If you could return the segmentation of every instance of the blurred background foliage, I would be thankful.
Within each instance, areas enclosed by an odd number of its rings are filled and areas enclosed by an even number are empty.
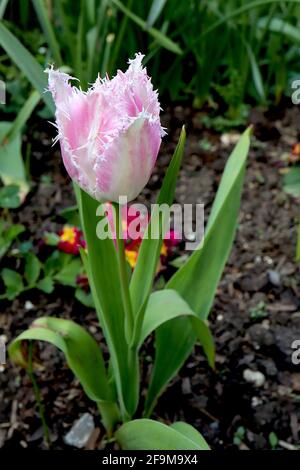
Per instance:
[[[146,54],[145,62],[148,66],[155,85],[165,100],[187,100],[198,108],[206,103],[223,102],[228,118],[239,119],[247,112],[246,104],[265,105],[279,102],[283,96],[290,95],[290,83],[300,71],[300,0],[281,1],[275,0],[63,0],[0,0],[0,44],[3,49],[0,60],[0,73],[11,97],[5,111],[14,112],[23,104],[28,93],[28,79],[40,92],[46,81],[46,77],[41,78],[40,71],[51,63],[80,78],[82,87],[86,88],[98,75],[114,75],[117,68],[123,68],[128,58],[140,51]],[[16,66],[24,72],[20,76]],[[25,54],[24,47],[32,56]]]

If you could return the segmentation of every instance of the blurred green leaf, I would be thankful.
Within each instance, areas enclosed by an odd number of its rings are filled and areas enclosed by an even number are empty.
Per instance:
[[[265,6],[282,2],[282,0],[253,0],[255,1],[250,1],[243,5],[242,5],[235,9],[233,7],[228,14],[222,15],[220,19],[215,22],[200,34],[199,39],[201,39],[208,34],[212,33],[214,31],[224,24],[228,22],[234,18],[242,15],[242,14],[254,9]],[[300,0],[287,0],[291,3],[300,4]]]
[[[84,289],[78,288],[77,288],[75,292],[75,298],[85,306],[89,308],[95,308],[95,304],[94,303],[92,294],[89,291],[88,293],[83,290]]]
[[[298,27],[294,26],[281,18],[277,17],[271,19],[270,21],[268,17],[264,17],[259,19],[257,26],[263,30],[268,29],[268,30],[279,34],[284,35],[289,39],[297,43],[300,43],[300,32]]]
[[[283,180],[283,187],[285,192],[292,195],[296,197],[300,197],[300,166],[296,166],[289,169],[288,173],[285,174]]]
[[[21,203],[20,196],[19,192],[20,190],[19,186],[13,185],[9,185],[0,189],[0,207],[3,208],[8,208],[13,209],[19,207]]]
[[[11,124],[10,128],[4,136],[1,136],[2,142],[2,146],[7,141],[11,141],[15,139],[19,134],[24,126],[31,115],[33,111],[41,99],[40,95],[37,91],[33,91],[25,102],[17,115],[15,120]]]
[[[18,245],[18,250],[22,255],[27,254],[31,249],[32,251],[33,245],[31,241],[30,241],[26,241],[21,243]]]
[[[2,19],[4,15],[7,5],[9,0],[1,0],[0,5],[0,19]]]
[[[65,266],[56,274],[54,276],[55,281],[67,286],[76,287],[76,279],[80,272],[82,268],[82,264],[80,258],[75,258],[71,261]]]
[[[54,285],[53,280],[51,277],[45,277],[37,282],[36,287],[44,292],[48,294],[52,293],[54,289]]]
[[[8,299],[12,300],[23,291],[24,287],[21,275],[15,271],[12,270],[7,268],[5,268],[1,271],[1,275],[4,283],[6,287],[6,291],[5,293]]]
[[[122,2],[118,0],[111,0],[116,6],[118,8],[134,22],[155,39],[161,46],[170,51],[176,54],[180,55],[183,53],[180,47],[168,37],[158,30],[152,27],[147,27],[147,23],[142,19],[124,6]]]
[[[76,205],[68,207],[67,207],[59,211],[59,215],[65,219],[68,223],[69,224],[78,227],[80,227],[80,219],[78,211],[78,206]]]
[[[24,275],[27,282],[29,286],[34,286],[39,277],[41,269],[41,264],[39,260],[35,255],[34,253],[30,252],[29,252],[26,257],[25,270]]]
[[[10,141],[6,136],[12,131],[12,123],[6,122],[0,122],[0,177],[5,185],[10,185],[19,186],[18,193],[19,191],[19,204],[13,206],[16,207],[23,201],[29,190],[29,186],[26,177],[25,165],[24,164],[21,152],[21,135],[17,132]],[[14,204],[17,204],[16,199]]]
[[[277,447],[279,440],[278,442],[278,438],[277,435],[273,432],[272,431],[269,435],[269,443],[272,449],[274,449]]]
[[[148,15],[147,22],[147,27],[151,27],[155,23],[162,11],[165,5],[167,0],[153,0],[152,3],[151,8]]]
[[[124,424],[116,431],[116,438],[123,450],[208,450],[210,449],[203,437],[194,429],[186,423],[176,423],[171,426],[167,426],[159,422],[148,419],[137,419]]]
[[[2,22],[0,22],[0,44],[15,64],[21,69],[33,86],[41,95],[46,104],[54,115],[54,104],[49,93],[45,93],[47,86],[47,77],[40,65],[32,55],[10,31],[6,28]]]
[[[9,346],[9,354],[12,360],[23,367],[27,368],[27,356],[24,354],[25,350],[22,346],[22,342],[26,340],[36,340],[50,342],[64,353],[69,366],[80,382],[89,398],[94,401],[103,401],[110,400],[112,396],[107,377],[103,357],[99,346],[93,338],[80,326],[73,321],[51,317],[41,317],[33,322],[30,328],[18,336]]]
[[[252,50],[250,45],[246,42],[246,48],[248,53],[251,69],[253,80],[254,85],[260,99],[261,99],[264,103],[266,99],[263,81],[259,66],[257,62],[256,58]]]
[[[5,224],[0,222],[0,260],[9,249],[13,241],[17,238],[19,234],[23,233],[25,231],[25,227],[21,224],[13,224],[7,228],[6,229]]]
[[[37,16],[44,34],[52,53],[53,58],[56,62],[56,66],[62,65],[62,60],[60,52],[60,48],[57,40],[55,34],[53,27],[49,18],[47,9],[44,0],[32,0],[33,5],[35,9]]]
[[[60,240],[60,238],[58,234],[53,232],[45,232],[43,237],[46,245],[53,246],[57,246]]]

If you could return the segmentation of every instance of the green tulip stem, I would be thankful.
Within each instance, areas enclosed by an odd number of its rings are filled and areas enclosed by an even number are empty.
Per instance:
[[[128,279],[125,252],[124,241],[122,235],[122,220],[121,209],[118,203],[114,204],[115,213],[116,237],[118,256],[119,271],[121,286],[121,291],[122,299],[124,307],[125,315],[125,336],[128,344],[130,345],[134,327],[134,320],[132,306],[129,289],[129,283]]]

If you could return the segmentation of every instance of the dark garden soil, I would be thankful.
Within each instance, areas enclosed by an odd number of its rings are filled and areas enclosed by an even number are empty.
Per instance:
[[[216,371],[211,370],[205,360],[201,347],[197,346],[177,378],[170,385],[159,401],[154,417],[168,423],[183,420],[195,426],[205,437],[212,448],[267,449],[274,445],[274,432],[279,441],[278,448],[296,448],[300,442],[300,366],[291,364],[292,342],[300,338],[300,267],[294,260],[297,222],[300,212],[299,202],[283,193],[280,170],[282,153],[289,152],[298,139],[300,111],[295,107],[284,111],[273,110],[266,113],[254,110],[249,119],[254,125],[254,136],[246,178],[237,234],[231,255],[218,288],[210,319],[217,350]],[[201,123],[201,114],[188,108],[175,107],[164,114],[164,124],[170,132],[163,144],[157,166],[141,199],[154,200],[177,140],[181,125],[187,123],[188,143],[176,197],[178,202],[204,202],[207,217],[226,161],[236,136],[232,134],[219,134],[204,129]],[[22,239],[32,238],[38,251],[38,241],[46,230],[56,230],[62,221],[57,218],[58,210],[74,203],[71,186],[61,163],[58,146],[51,147],[52,130],[50,126],[45,135],[45,121],[33,122],[28,139],[32,140],[32,155],[31,164],[33,187],[24,205],[13,213],[14,221],[23,223],[28,228]],[[44,368],[36,374],[46,411],[46,418],[50,432],[52,449],[66,448],[63,437],[74,423],[84,412],[88,411],[95,417],[96,429],[87,447],[93,449],[106,446],[96,408],[85,396],[81,388],[67,367],[61,354],[48,345],[40,349]],[[21,447],[44,448],[42,428],[30,380],[25,372],[8,362],[0,376],[0,447],[13,449]],[[1,301],[0,314],[0,335],[5,335],[8,342],[27,327],[35,317],[50,315],[73,319],[83,325],[100,340],[101,336],[94,311],[83,306],[74,298],[72,289],[58,287],[50,297],[35,291],[26,293],[12,302]],[[259,386],[251,383],[244,378],[246,369],[261,372],[264,383]],[[152,350],[151,343],[146,346],[144,368],[146,377],[151,365],[148,355]],[[1,262],[8,266],[11,261],[7,258]]]

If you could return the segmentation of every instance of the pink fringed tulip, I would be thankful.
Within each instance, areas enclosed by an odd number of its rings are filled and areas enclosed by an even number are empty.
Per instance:
[[[47,70],[49,77],[49,87],[56,105],[56,121],[64,165],[71,178],[84,190],[97,200],[118,202],[120,196],[127,196],[129,202],[135,198],[147,183],[155,164],[164,131],[161,126],[159,117],[160,109],[157,92],[153,90],[151,81],[142,65],[142,54],[137,54],[134,60],[129,61],[129,67],[125,73],[119,71],[113,79],[98,79],[86,93],[69,84],[70,76],[52,68]]]

